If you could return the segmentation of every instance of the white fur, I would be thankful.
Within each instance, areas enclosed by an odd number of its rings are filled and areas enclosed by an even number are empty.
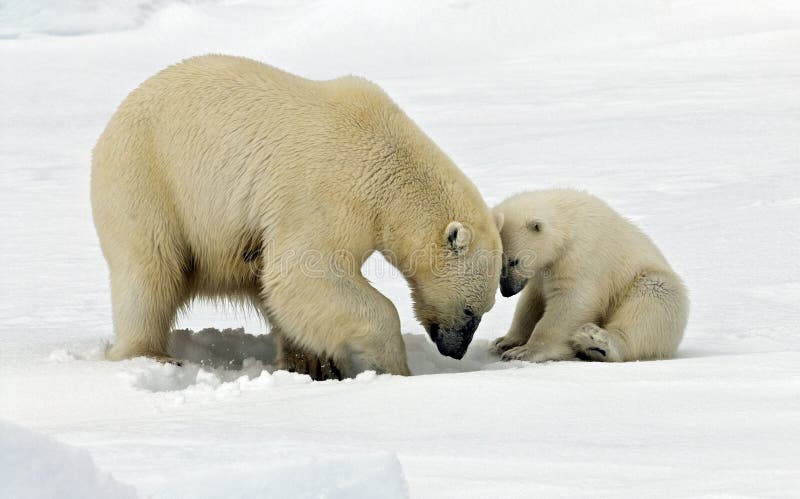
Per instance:
[[[674,354],[682,338],[688,317],[688,300],[684,286],[652,241],[636,227],[597,198],[586,193],[567,189],[530,192],[513,196],[494,208],[496,218],[503,221],[501,233],[505,261],[515,263],[508,271],[509,283],[526,283],[522,292],[509,333],[495,341],[493,349],[503,353],[503,358],[539,361],[570,359],[576,357],[605,361],[624,361],[665,358]]]
[[[482,314],[492,306],[499,276],[500,239],[490,212],[473,184],[376,85],[355,76],[322,82],[306,80],[252,60],[223,56],[202,56],[169,67],[146,81],[126,97],[94,148],[92,175],[92,205],[97,230],[110,272],[116,341],[108,356],[114,360],[140,355],[164,358],[168,333],[178,310],[196,296],[251,301],[271,323],[273,331],[299,347],[352,366],[353,371],[368,368],[409,375],[397,311],[360,273],[361,264],[376,249],[404,273],[412,288],[417,315],[423,324],[455,322],[466,306]],[[496,251],[495,265],[480,275],[463,271],[484,251]],[[444,234],[452,222],[464,229],[456,241],[460,251],[453,251]]]

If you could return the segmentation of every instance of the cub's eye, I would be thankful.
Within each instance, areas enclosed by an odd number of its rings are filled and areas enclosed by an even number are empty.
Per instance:
[[[474,316],[474,312],[472,310],[468,309],[464,309],[464,314],[471,317]]]
[[[519,263],[519,259],[508,260],[508,266],[510,267],[514,267],[518,265]]]

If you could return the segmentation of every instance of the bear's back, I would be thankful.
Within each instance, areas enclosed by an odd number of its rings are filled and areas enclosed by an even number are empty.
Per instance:
[[[162,117],[173,106],[177,112],[179,106],[192,108],[199,105],[212,108],[216,105],[230,105],[230,111],[265,112],[292,112],[295,119],[308,115],[310,121],[325,120],[325,116],[339,118],[345,115],[362,113],[365,108],[376,109],[376,116],[385,116],[388,109],[393,113],[399,112],[397,106],[379,86],[363,78],[355,76],[346,76],[328,80],[312,80],[295,75],[261,62],[242,57],[222,55],[204,55],[187,59],[162,70],[144,82],[128,96],[121,106],[149,112]],[[271,116],[265,114],[262,119],[269,120]]]
[[[571,258],[581,266],[604,267],[608,269],[610,274],[622,276],[645,270],[658,270],[671,271],[668,262],[653,241],[639,227],[612,208],[603,200],[587,192],[573,189],[551,189],[532,192],[529,200],[531,209],[546,213],[560,229],[568,233]]]

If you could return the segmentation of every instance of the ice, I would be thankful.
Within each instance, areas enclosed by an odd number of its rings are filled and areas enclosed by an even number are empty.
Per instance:
[[[136,497],[135,489],[117,481],[107,473],[98,470],[87,451],[62,444],[48,437],[35,433],[20,426],[0,421],[0,496],[7,498],[46,498],[105,499],[111,497],[122,499]]]
[[[0,6],[0,38],[12,38],[46,34],[57,35],[73,35],[130,29],[140,26],[146,21],[152,12],[162,7],[166,2],[162,0],[71,0],[67,1],[51,0],[28,1],[24,0],[6,0]]]
[[[305,448],[300,447],[273,452],[260,462],[236,461],[232,463],[222,463],[206,470],[179,470],[173,479],[158,486],[158,496],[177,498],[242,498],[263,497],[317,499],[372,499],[376,498],[397,499],[408,498],[408,488],[397,456],[389,453],[350,453],[338,451],[325,456],[314,456],[315,447]]]

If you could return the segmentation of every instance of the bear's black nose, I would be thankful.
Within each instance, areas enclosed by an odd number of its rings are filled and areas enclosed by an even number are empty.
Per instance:
[[[429,330],[429,335],[434,342],[438,342],[439,338],[440,326],[438,323],[435,323],[430,325]]]
[[[462,359],[481,320],[481,317],[472,315],[465,323],[453,328],[440,329],[437,324],[435,330],[435,335],[433,325],[430,329],[430,335],[441,354],[456,359]]]
[[[502,277],[500,281],[500,289],[502,297],[510,297],[516,294],[522,290],[527,282],[527,280],[518,280],[508,277]]]

